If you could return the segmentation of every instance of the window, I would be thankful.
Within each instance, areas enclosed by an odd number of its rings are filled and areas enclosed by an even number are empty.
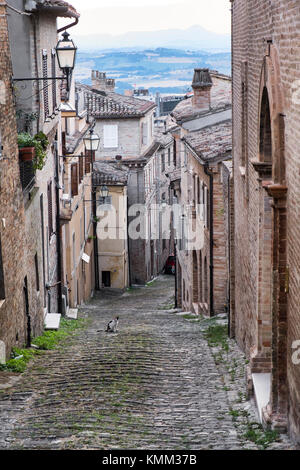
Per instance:
[[[39,277],[39,270],[38,261],[38,257],[37,252],[34,257],[35,266],[36,282],[36,290],[38,291],[40,290]]]
[[[176,158],[177,148],[177,144],[176,139],[174,139],[173,148],[173,164],[175,168],[176,166]]]
[[[148,127],[147,122],[142,124],[142,143],[143,145],[147,145],[148,141]]]
[[[73,265],[73,269],[75,272],[76,266],[76,238],[75,233],[73,233],[72,240],[72,251]]]
[[[82,182],[84,172],[83,171],[83,154],[80,155],[82,156],[78,158],[79,162],[79,183],[81,183],[81,180]]]
[[[111,272],[109,271],[102,271],[102,283],[103,287],[111,287]]]
[[[92,158],[91,157],[92,152],[88,151],[86,151],[85,158],[85,174],[86,174],[90,173],[91,169]]]
[[[4,274],[2,256],[2,251],[1,240],[1,236],[0,239],[0,300],[4,300],[5,298],[5,291],[4,278]]]
[[[170,166],[171,162],[171,149],[169,146],[168,151],[168,166]]]
[[[163,154],[165,153],[161,154],[161,173],[164,173],[165,171],[165,154]]]
[[[53,232],[53,217],[52,198],[52,182],[51,180],[48,184],[47,190],[48,206],[48,222],[49,238],[50,238]]]
[[[73,163],[72,165],[71,163],[71,197],[78,195],[78,165],[77,163]]]
[[[103,131],[104,135],[104,148],[117,148],[118,146],[118,126],[116,125],[104,125]]]

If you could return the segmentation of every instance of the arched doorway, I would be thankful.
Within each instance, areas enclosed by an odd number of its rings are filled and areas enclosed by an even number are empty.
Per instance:
[[[252,163],[259,176],[259,240],[257,312],[257,330],[255,350],[252,359],[252,371],[270,371],[271,377],[269,403],[261,409],[263,422],[282,430],[286,429],[287,423],[288,392],[287,381],[287,291],[285,287],[285,282],[287,266],[287,220],[286,199],[287,189],[285,179],[285,133],[284,110],[284,96],[281,85],[279,60],[276,48],[270,44],[269,54],[265,56],[261,73],[259,111],[258,119],[259,123],[258,142],[259,160]]]
[[[193,292],[192,290],[193,296],[193,303],[198,303],[199,298],[198,287],[198,264],[197,253],[194,249],[193,252]]]

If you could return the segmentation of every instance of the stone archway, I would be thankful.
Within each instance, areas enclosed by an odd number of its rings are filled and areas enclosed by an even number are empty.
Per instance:
[[[285,178],[285,149],[284,102],[280,74],[279,58],[276,48],[269,43],[267,53],[264,59],[261,73],[259,101],[258,160],[252,163],[259,176],[260,202],[260,236],[258,286],[257,341],[256,350],[252,360],[252,372],[259,362],[264,368],[271,370],[270,398],[269,402],[262,412],[264,423],[285,431],[287,424],[287,405],[288,401],[287,378],[287,293],[285,287],[285,274],[287,269],[286,214],[286,198],[287,190]],[[266,316],[268,329],[264,329]]]

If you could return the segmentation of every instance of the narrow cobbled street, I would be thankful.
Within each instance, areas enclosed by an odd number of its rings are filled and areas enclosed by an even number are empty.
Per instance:
[[[245,383],[243,372],[235,375],[235,395],[240,397],[238,409],[234,410],[230,400],[230,389],[215,362],[214,349],[210,347],[203,335],[203,324],[171,310],[174,276],[162,276],[147,287],[133,289],[123,294],[102,294],[95,297],[88,306],[81,309],[78,316],[88,318],[87,327],[61,347],[37,358],[12,388],[0,393],[0,449],[218,449],[256,449],[260,446],[242,437],[240,426],[246,431],[247,426],[243,421],[245,415],[252,417],[254,407],[242,396]],[[116,315],[120,315],[118,334],[109,334],[104,332],[107,322]],[[279,441],[270,445],[274,448],[289,448],[288,441]],[[235,356],[237,371],[243,362],[243,358]]]

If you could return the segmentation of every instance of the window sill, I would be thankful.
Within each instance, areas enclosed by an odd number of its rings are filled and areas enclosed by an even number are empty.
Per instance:
[[[5,303],[5,299],[1,299],[3,300],[0,300],[0,309]]]

